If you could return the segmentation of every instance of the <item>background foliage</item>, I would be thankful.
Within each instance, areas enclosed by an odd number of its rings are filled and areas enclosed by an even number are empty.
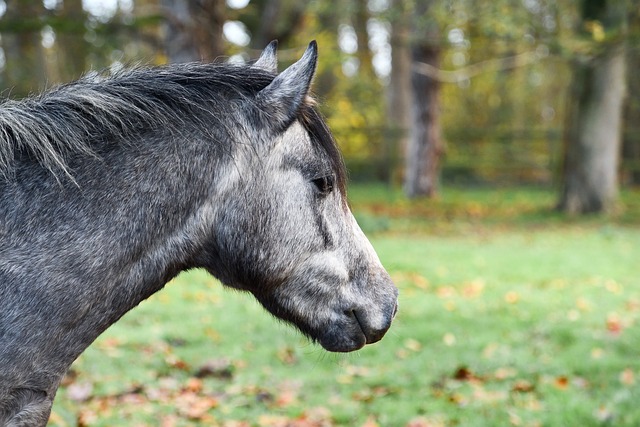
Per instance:
[[[91,69],[115,68],[138,63],[160,64],[173,59],[172,42],[181,33],[195,34],[204,26],[220,26],[224,39],[219,55],[245,61],[256,57],[260,49],[272,38],[280,39],[282,68],[295,59],[310,39],[317,39],[321,50],[320,70],[315,86],[325,113],[344,150],[354,179],[401,180],[403,151],[400,141],[409,130],[387,122],[392,43],[409,45],[412,39],[393,40],[392,24],[401,18],[401,5],[411,8],[412,1],[352,0],[338,3],[320,0],[300,2],[289,0],[229,0],[177,1],[153,0],[25,0],[0,2],[0,32],[2,36],[0,63],[0,85],[5,95],[16,98],[77,77]],[[495,1],[441,0],[435,2],[428,15],[414,17],[417,26],[435,25],[439,30],[434,42],[442,51],[440,69],[442,127],[446,144],[442,176],[443,182],[535,183],[549,185],[556,183],[562,155],[562,126],[572,62],[594,49],[592,41],[601,36],[603,30],[594,23],[584,36],[576,36],[580,3],[555,0],[501,0]],[[629,72],[629,92],[621,177],[624,184],[636,182],[640,159],[636,78]],[[631,70],[639,60],[637,5],[633,1],[627,55]],[[218,22],[195,20],[216,8]],[[181,9],[189,9],[191,14],[184,15]],[[194,36],[190,44],[200,43]]]

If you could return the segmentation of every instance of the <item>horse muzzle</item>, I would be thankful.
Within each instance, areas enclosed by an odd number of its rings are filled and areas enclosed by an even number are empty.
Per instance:
[[[367,307],[361,307],[345,310],[338,320],[325,330],[323,334],[317,338],[319,343],[325,350],[333,352],[349,352],[358,350],[368,344],[372,344],[381,340],[389,329],[398,309],[397,300],[397,292],[396,290],[394,300],[387,303],[381,308],[375,309]]]

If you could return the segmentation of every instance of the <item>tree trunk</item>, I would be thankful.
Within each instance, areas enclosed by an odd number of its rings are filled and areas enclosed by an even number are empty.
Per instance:
[[[356,56],[359,62],[358,77],[365,79],[375,79],[376,77],[373,67],[373,55],[369,46],[369,38],[367,26],[370,16],[370,14],[367,6],[368,0],[356,0],[354,5],[355,9],[352,19],[353,26],[357,39],[357,49]]]
[[[411,52],[409,47],[410,39],[410,30],[408,9],[404,0],[391,0],[390,9],[396,11],[397,17],[391,21],[390,41],[391,45],[391,71],[386,95],[387,99],[387,125],[388,133],[386,147],[386,155],[390,175],[396,165],[397,157],[401,149],[406,151],[408,146],[408,134],[411,124],[412,91],[411,86]]]
[[[64,27],[64,31],[58,31],[56,35],[57,39],[56,47],[58,54],[58,60],[59,76],[62,81],[68,81],[79,78],[86,70],[86,66],[85,62],[89,51],[89,46],[84,37],[85,31],[86,13],[83,9],[82,0],[65,0],[62,9],[62,17],[65,23]]]
[[[618,170],[621,140],[623,103],[626,91],[624,43],[619,43],[605,48],[603,53],[587,62],[577,63],[575,67],[565,127],[565,163],[562,192],[558,206],[560,210],[570,214],[578,214],[609,211],[613,208],[618,196]],[[599,2],[584,2],[588,3],[599,3],[597,10],[602,16],[602,22],[607,22],[605,16],[611,20],[611,9],[616,9],[625,2],[609,1],[609,8]],[[585,4],[585,11],[594,12],[592,8]],[[585,14],[585,20],[596,18]],[[622,30],[622,24],[618,23],[618,29]]]
[[[224,43],[222,32],[225,19],[225,10],[226,4],[224,0],[204,0],[196,2],[189,0],[162,0],[162,5],[167,12],[167,24],[165,42],[166,51],[169,62],[177,63],[201,60],[210,61],[218,57],[224,53]]]
[[[44,12],[42,1],[34,0],[6,1],[7,10],[2,18],[12,23],[13,28],[2,34],[2,45],[5,55],[4,86],[11,89],[11,97],[22,97],[32,93],[41,91],[46,86],[46,65],[40,32],[41,28],[40,19]]]
[[[259,25],[252,39],[253,46],[257,49],[262,49],[271,41],[277,39],[282,45],[282,40],[279,40],[277,28],[278,18],[281,18],[282,10],[282,4],[281,0],[271,0],[264,3],[260,16]]]
[[[405,192],[410,198],[423,196],[434,197],[438,194],[439,186],[440,161],[443,151],[443,142],[441,137],[440,122],[439,99],[440,87],[439,82],[414,70],[412,73],[411,84],[413,92],[412,103],[412,124],[406,158]],[[423,44],[412,49],[412,55],[413,61],[427,63],[435,67],[439,66],[440,48]]]
[[[412,123],[406,155],[405,186],[405,192],[410,198],[423,196],[432,197],[437,196],[439,189],[440,161],[443,153],[443,143],[441,135],[439,102],[440,88],[440,82],[422,73],[414,66],[411,73],[412,101]],[[434,20],[426,20],[422,18],[429,15],[429,9],[434,5],[434,0],[424,1],[417,3],[414,13],[414,20],[412,55],[413,66],[422,62],[439,69],[441,53],[439,31]]]
[[[640,185],[640,81],[634,73],[627,74],[628,95],[626,101],[622,155],[623,161],[629,164],[624,184],[636,185]],[[630,70],[636,70],[640,69],[640,52],[636,49],[627,49],[627,68]],[[640,12],[636,9],[635,13],[631,14],[629,26],[632,28],[640,28]]]

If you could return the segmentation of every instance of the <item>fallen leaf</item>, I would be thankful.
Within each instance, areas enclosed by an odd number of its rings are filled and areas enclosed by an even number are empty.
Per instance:
[[[591,357],[594,359],[600,359],[602,358],[604,354],[604,350],[602,348],[596,347],[591,350]]]
[[[636,312],[640,311],[640,300],[636,299],[630,299],[630,300],[626,302],[625,306],[626,310],[632,312]]]
[[[79,383],[74,383],[68,386],[67,391],[67,397],[71,400],[81,402],[88,400],[91,396],[93,391],[93,384],[89,382],[77,382]]]
[[[591,309],[592,303],[591,305],[590,301],[583,297],[581,297],[576,300],[576,306],[579,310],[584,312],[592,310]]]
[[[623,290],[622,285],[611,279],[606,281],[605,286],[608,291],[615,294],[621,294]]]
[[[459,393],[452,393],[448,398],[449,402],[453,403],[460,406],[464,406],[468,403],[468,399],[463,395]]]
[[[308,427],[329,427],[334,425],[331,414],[331,411],[324,407],[320,406],[318,407],[314,407],[304,412],[301,418],[311,423]]]
[[[285,365],[293,365],[297,363],[298,359],[293,348],[288,346],[278,350],[277,355],[278,359]]]
[[[456,338],[454,334],[450,333],[446,333],[443,337],[443,341],[445,345],[450,346],[451,346],[455,345],[456,341]]]
[[[565,376],[559,376],[554,379],[554,383],[553,383],[555,387],[561,390],[564,390],[568,388],[569,383],[569,379]]]
[[[373,416],[369,416],[365,422],[361,427],[380,427],[380,425],[378,424]]]
[[[209,410],[218,406],[218,400],[212,396],[202,395],[192,392],[182,392],[175,397],[175,404],[179,413],[193,420],[202,420],[206,417]]]
[[[290,419],[284,416],[276,415],[264,414],[259,416],[257,420],[258,426],[263,427],[288,427],[292,426]]]
[[[607,316],[606,323],[606,328],[612,335],[616,336],[621,334],[623,329],[623,325],[621,320],[619,316],[615,313],[611,313]]]
[[[185,384],[184,389],[191,392],[197,393],[202,391],[203,387],[203,383],[201,379],[193,377],[190,377]]]
[[[398,349],[395,354],[397,359],[404,359],[408,358],[410,353],[405,349]]]
[[[178,425],[179,419],[180,418],[173,414],[171,415],[167,415],[162,417],[160,421],[160,427],[175,427]]]
[[[610,409],[605,406],[601,406],[595,411],[594,415],[597,420],[602,423],[608,423],[612,421],[614,417],[613,413]]]
[[[420,342],[414,339],[408,338],[410,339],[405,340],[404,342],[404,346],[405,348],[414,352],[419,352],[422,348],[422,346]]]
[[[623,385],[630,386],[634,384],[635,384],[635,376],[634,371],[628,368],[624,370],[623,370],[619,377],[620,381]]]
[[[461,366],[457,368],[452,377],[454,379],[458,381],[470,381],[479,380],[479,379],[468,367],[464,366]]]
[[[510,304],[515,304],[518,302],[520,298],[518,293],[514,291],[510,291],[506,293],[504,297],[505,301]]]
[[[97,422],[99,418],[97,414],[93,411],[88,409],[83,409],[78,413],[77,420],[77,427],[89,427]]]
[[[63,417],[56,412],[52,411],[49,418],[49,423],[53,423],[62,426],[66,426],[68,425],[65,421]]]
[[[522,420],[520,416],[515,413],[511,411],[508,411],[509,421],[511,425],[518,426],[522,425]]]
[[[277,395],[274,402],[277,407],[284,407],[289,406],[297,401],[298,393],[293,390],[285,390]]]
[[[520,393],[529,393],[534,391],[535,389],[535,385],[530,382],[526,380],[517,380],[514,384],[512,388],[512,391]]]
[[[462,291],[462,295],[467,298],[474,298],[480,295],[483,291],[485,287],[485,282],[481,279],[477,279],[468,283],[464,286]]]
[[[502,367],[497,369],[494,373],[494,377],[498,380],[504,380],[510,378],[512,378],[516,376],[518,372],[516,369],[509,367]]]
[[[233,375],[233,368],[229,361],[225,359],[220,359],[218,360],[214,360],[206,361],[203,365],[199,366],[193,375],[197,378],[201,378],[212,377],[217,378],[230,379]]]
[[[224,421],[221,426],[224,427],[251,427],[251,423],[244,421],[230,420],[228,421]]]
[[[168,354],[165,358],[165,362],[172,368],[184,371],[186,371],[190,369],[188,363],[183,360],[177,357],[176,355],[172,354]]]
[[[441,421],[437,420],[431,420],[424,417],[418,417],[412,419],[407,423],[406,427],[444,427],[445,423]]]
[[[436,293],[438,297],[443,298],[447,298],[455,296],[456,292],[456,291],[453,287],[449,286],[442,286],[437,289]]]
[[[571,383],[575,387],[579,389],[585,389],[589,388],[589,384],[588,380],[582,377],[574,377]]]

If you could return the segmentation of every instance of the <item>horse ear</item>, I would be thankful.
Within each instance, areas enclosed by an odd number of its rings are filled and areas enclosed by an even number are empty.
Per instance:
[[[285,127],[289,125],[295,118],[300,108],[308,94],[315,72],[317,64],[317,44],[313,40],[309,45],[301,59],[289,67],[280,74],[267,86],[258,93],[257,98],[258,105],[261,110],[270,116],[270,119],[275,119],[280,126]]]
[[[257,61],[253,65],[254,67],[259,68],[265,71],[275,74],[277,73],[277,51],[278,41],[276,40],[272,40],[263,51]]]

